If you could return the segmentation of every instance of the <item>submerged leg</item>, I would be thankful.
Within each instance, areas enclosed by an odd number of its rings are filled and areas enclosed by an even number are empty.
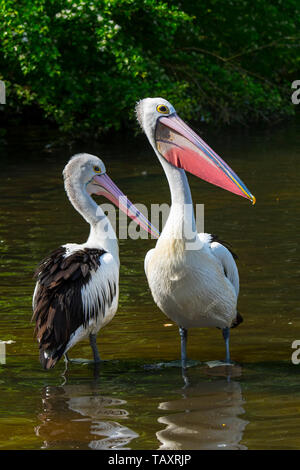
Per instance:
[[[186,368],[186,363],[187,357],[186,353],[187,339],[187,329],[184,328],[180,326],[179,329],[179,331],[181,339],[181,356],[182,368]]]
[[[99,352],[97,347],[96,336],[95,334],[90,334],[89,337],[91,347],[93,352],[94,360],[95,363],[99,363],[101,360]]]
[[[65,366],[64,370],[62,374],[62,376],[64,379],[64,383],[61,385],[64,385],[66,380],[65,374],[66,374],[68,370],[68,366],[69,362],[70,361],[67,353],[65,353],[64,356],[64,362]]]
[[[230,338],[230,328],[228,327],[222,329],[223,337],[225,341],[226,353],[226,357],[225,361],[228,365],[229,364],[231,363],[230,356],[229,342]]]

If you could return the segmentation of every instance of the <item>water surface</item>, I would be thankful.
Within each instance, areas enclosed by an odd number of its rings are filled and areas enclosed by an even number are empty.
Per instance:
[[[50,372],[43,371],[38,361],[38,351],[31,322],[31,300],[34,287],[33,273],[38,262],[53,249],[67,242],[84,242],[89,234],[87,224],[73,209],[64,193],[61,172],[69,157],[80,150],[96,154],[105,161],[108,173],[132,201],[147,204],[169,202],[169,191],[164,173],[145,138],[126,139],[84,144],[57,145],[56,133],[40,127],[10,130],[0,148],[0,339],[15,341],[7,346],[6,365],[0,365],[0,449],[300,449],[300,405],[299,366],[291,364],[292,342],[300,338],[298,229],[299,225],[299,161],[300,139],[296,123],[266,130],[205,132],[201,135],[233,168],[257,198],[255,207],[244,199],[189,176],[194,202],[205,204],[205,230],[228,240],[239,257],[241,287],[239,307],[245,322],[231,333],[231,357],[238,363],[230,377],[221,368],[209,368],[205,362],[224,358],[224,346],[220,331],[213,329],[196,329],[189,331],[188,356],[199,363],[186,371],[189,385],[185,387],[179,367],[151,367],[161,363],[178,359],[180,351],[178,330],[156,307],[149,291],[143,269],[144,255],[154,244],[153,240],[120,240],[121,269],[119,310],[112,322],[97,337],[102,358],[108,360],[97,370],[87,364],[71,364],[65,374],[63,360]],[[71,351],[71,357],[92,358],[88,342],[82,342]]]

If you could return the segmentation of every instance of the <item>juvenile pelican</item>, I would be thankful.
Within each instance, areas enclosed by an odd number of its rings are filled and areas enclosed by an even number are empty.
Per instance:
[[[84,153],[73,156],[63,170],[65,189],[69,199],[74,207],[90,225],[90,236],[84,244],[67,243],[53,252],[41,263],[36,272],[37,281],[33,297],[33,319],[36,323],[35,332],[39,343],[40,361],[45,370],[54,367],[57,362],[74,344],[83,339],[89,337],[95,362],[100,362],[100,357],[96,343],[96,336],[99,330],[112,320],[117,310],[119,290],[119,259],[118,242],[113,227],[101,208],[92,198],[92,194],[105,196],[114,203],[145,230],[157,237],[157,231],[124,195],[107,175],[104,164],[98,157]]]
[[[151,292],[155,302],[162,311],[179,326],[181,341],[181,353],[182,365],[186,366],[186,352],[187,330],[192,327],[216,327],[222,329],[226,347],[226,363],[230,363],[229,340],[230,328],[240,323],[242,319],[237,310],[237,300],[239,292],[239,277],[233,253],[213,235],[205,233],[197,234],[191,194],[185,170],[213,184],[251,200],[255,204],[255,199],[240,179],[220,157],[185,123],[180,119],[172,105],[163,98],[146,98],[137,103],[136,110],[137,118],[156,154],[165,172],[169,184],[172,202],[169,216],[155,247],[147,253],[145,260],[145,270]]]

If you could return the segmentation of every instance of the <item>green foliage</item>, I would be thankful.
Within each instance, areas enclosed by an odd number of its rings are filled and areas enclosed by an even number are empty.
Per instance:
[[[55,120],[64,131],[100,133],[111,128],[118,129],[133,125],[133,106],[137,100],[149,96],[163,96],[174,104],[183,117],[225,123],[277,120],[294,112],[291,102],[291,82],[299,69],[300,9],[298,0],[205,0],[201,1],[189,0],[177,1],[128,0],[0,0],[0,79],[5,80],[7,87],[7,109],[21,110],[28,105],[38,105],[46,116]]]

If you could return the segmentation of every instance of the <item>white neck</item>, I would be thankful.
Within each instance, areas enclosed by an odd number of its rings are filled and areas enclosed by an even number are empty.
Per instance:
[[[71,181],[69,179],[65,181],[65,188],[70,201],[74,207],[90,225],[90,235],[85,245],[86,247],[102,249],[111,253],[118,261],[119,257],[119,251],[117,237],[108,217],[104,213],[101,207],[96,204],[96,203],[88,193],[84,184],[77,181]]]
[[[184,239],[188,238],[189,240],[197,235],[196,226],[193,207],[193,203],[190,189],[185,171],[182,169],[177,168],[171,164],[166,160],[156,151],[156,153],[161,163],[166,175],[169,184],[171,195],[171,208],[169,216],[161,236],[164,237],[166,236],[178,238],[185,234]],[[186,231],[188,228],[188,234]]]

